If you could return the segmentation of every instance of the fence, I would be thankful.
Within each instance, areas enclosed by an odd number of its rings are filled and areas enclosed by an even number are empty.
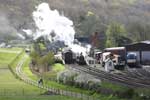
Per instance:
[[[28,77],[22,72],[22,68],[21,68],[25,60],[24,58],[26,57],[23,57],[23,60],[18,63],[16,69],[15,73],[14,70],[9,66],[10,69],[14,75],[26,83],[40,88],[47,91],[52,92],[52,93],[61,95],[66,96],[77,98],[84,100],[98,100],[100,99],[90,96],[89,96],[85,94],[75,92],[63,90],[54,88],[47,85],[39,85],[36,81],[32,80]],[[9,94],[7,90],[3,90],[2,93],[4,95]],[[25,95],[25,93],[24,88],[20,94],[21,95]],[[17,96],[17,92],[14,91],[14,94],[15,92]]]
[[[58,89],[45,85],[38,85],[36,81],[29,80],[27,79],[23,79],[21,78],[23,81],[31,85],[38,87],[47,91],[52,92],[52,93],[61,95],[66,96],[77,98],[79,98],[83,100],[100,100],[98,98],[94,98],[94,97],[79,93],[69,91]]]
[[[37,96],[38,91],[37,93],[36,91],[36,94],[32,93],[31,95],[30,92],[27,91],[29,90],[22,88],[18,89],[14,89],[16,90],[12,89],[0,89],[0,96]],[[43,93],[41,92],[43,91],[39,91],[39,94]]]

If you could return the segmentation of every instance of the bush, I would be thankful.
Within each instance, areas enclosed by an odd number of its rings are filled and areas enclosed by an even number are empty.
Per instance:
[[[74,77],[78,76],[77,75],[77,72],[73,71],[65,70],[65,71],[58,73],[57,77],[57,81],[60,82],[62,82],[64,84],[73,85],[74,83]]]
[[[101,81],[92,77],[93,76],[82,74],[80,74],[74,71],[66,70],[62,72],[60,72],[57,76],[57,82],[65,84],[72,86],[79,87],[77,88],[82,88],[88,90],[99,91],[100,87],[100,85]]]
[[[135,94],[134,89],[130,89],[132,88],[128,89],[125,91],[121,93],[121,97],[126,98],[132,98]]]
[[[38,52],[34,51],[32,51],[30,55],[32,59],[32,65],[37,66],[38,66],[39,69],[43,69],[41,70],[44,71],[42,70],[47,71],[49,70],[49,66],[53,65],[54,63],[54,56],[53,52],[48,52],[47,55],[41,56]]]

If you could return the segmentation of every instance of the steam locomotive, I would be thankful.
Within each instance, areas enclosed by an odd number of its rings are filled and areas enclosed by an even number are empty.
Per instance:
[[[80,65],[86,65],[85,57],[81,54],[83,53],[79,54],[77,54],[71,51],[71,50],[67,50],[63,52],[62,53],[65,64],[75,64],[76,63]]]

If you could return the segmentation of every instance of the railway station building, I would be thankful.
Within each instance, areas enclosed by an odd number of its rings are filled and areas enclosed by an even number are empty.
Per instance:
[[[133,52],[137,54],[137,60],[139,64],[144,65],[150,65],[150,40],[146,40],[148,41],[143,41],[136,43],[130,44],[125,46],[126,48],[126,52],[128,53]]]

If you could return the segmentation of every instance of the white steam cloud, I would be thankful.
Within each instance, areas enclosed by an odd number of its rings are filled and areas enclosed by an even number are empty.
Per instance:
[[[61,41],[65,43],[74,53],[78,54],[82,53],[85,57],[89,51],[90,46],[84,47],[81,46],[76,44],[73,44],[74,40],[75,31],[73,27],[73,22],[71,20],[64,16],[59,14],[60,13],[56,10],[51,10],[48,4],[46,3],[41,3],[41,4],[37,6],[36,11],[33,12],[33,18],[35,22],[37,29],[35,34],[33,34],[33,39],[35,40],[39,38],[39,37],[43,37],[47,39],[51,42]],[[22,30],[28,34],[32,34],[32,32],[28,30]]]
[[[56,10],[51,10],[48,4],[47,3],[43,3],[38,6],[36,11],[34,12],[33,13],[33,18],[37,27],[36,34],[33,35],[33,36],[35,40],[42,36],[47,38],[48,39],[50,40],[48,41],[62,41],[67,45],[71,45],[73,43],[74,39],[75,32],[73,26],[73,22],[71,20],[64,16],[59,14],[60,13]]]

